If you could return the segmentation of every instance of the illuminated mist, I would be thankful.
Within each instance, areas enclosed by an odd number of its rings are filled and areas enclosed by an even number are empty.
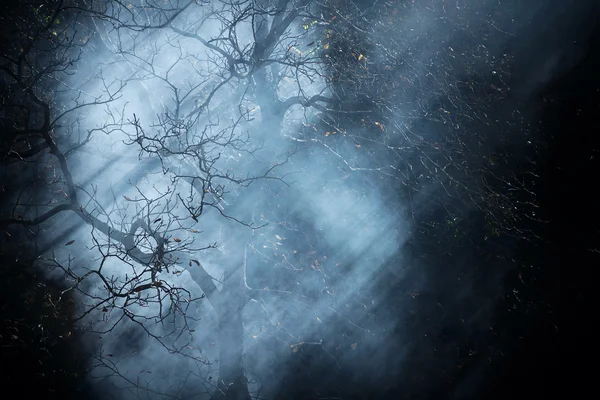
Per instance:
[[[352,145],[334,150],[320,146],[298,133],[300,128],[316,122],[314,109],[292,106],[281,121],[260,108],[260,85],[248,89],[246,80],[234,79],[215,92],[205,110],[198,107],[219,81],[224,56],[193,39],[184,37],[173,30],[194,28],[197,36],[209,38],[220,34],[221,20],[240,16],[241,11],[231,14],[230,7],[217,3],[191,7],[175,21],[173,29],[136,32],[113,30],[110,21],[95,21],[98,33],[91,38],[74,74],[63,82],[80,96],[74,101],[71,89],[59,98],[67,107],[98,98],[114,97],[105,105],[92,106],[63,123],[84,132],[97,129],[89,142],[69,159],[74,181],[90,194],[89,210],[97,209],[124,228],[154,205],[151,220],[169,229],[167,234],[193,249],[217,244],[215,249],[188,252],[186,259],[158,276],[170,285],[187,289],[193,299],[202,297],[202,290],[189,272],[198,266],[187,259],[199,260],[221,291],[223,275],[245,272],[246,285],[256,292],[244,308],[244,352],[250,391],[272,398],[286,377],[278,367],[306,352],[321,352],[338,369],[351,362],[342,354],[358,349],[382,356],[380,335],[401,322],[393,319],[364,323],[365,314],[383,300],[373,287],[381,267],[398,251],[409,232],[402,208],[391,198],[385,199],[376,184],[366,186],[361,172],[351,173],[346,164],[360,150]],[[164,345],[127,320],[109,332],[98,335],[102,365],[92,371],[93,378],[111,377],[105,390],[120,398],[137,395],[152,397],[154,391],[172,395],[212,393],[218,377],[219,348],[233,346],[217,333],[218,317],[208,298],[191,302],[187,310],[190,320],[168,321],[156,326],[154,317],[145,322],[148,330],[159,338]],[[181,178],[173,179],[174,173],[194,174],[194,160],[181,156],[158,159],[159,154],[148,155],[140,151],[140,144],[155,152],[151,139],[139,143],[135,123],[150,138],[166,133],[175,114],[188,126],[172,140],[186,142],[239,140],[239,149],[209,142],[206,151],[219,156],[214,168],[242,177],[260,176],[275,165],[270,175],[275,180],[258,180],[247,186],[223,181],[228,192],[194,222],[180,200],[190,194],[190,183]],[[125,279],[136,268],[117,257],[102,258],[96,245],[107,245],[107,238],[71,216],[57,217],[51,238],[57,260],[73,258],[73,269],[96,268],[101,261],[104,276]],[[303,75],[291,67],[281,68],[277,95],[283,101],[293,96],[327,95],[323,68],[316,60]],[[98,332],[108,328],[122,316],[120,309],[99,309],[86,319]],[[289,39],[280,41],[274,54],[311,40],[311,33],[299,23],[290,26]],[[252,19],[249,13],[236,25],[237,45],[243,49],[252,46]],[[84,291],[97,299],[107,295],[100,282],[90,279]],[[156,316],[159,305],[151,302],[144,307],[134,306],[133,312],[142,316]],[[327,340],[332,334],[349,336],[343,351],[331,347]],[[138,245],[150,255],[157,242],[145,237]],[[171,354],[165,347],[178,349],[182,354]],[[266,226],[253,231],[242,225]],[[244,223],[227,220],[220,211]],[[311,54],[299,54],[300,59],[310,59]],[[75,239],[67,248],[62,243]],[[132,390],[137,381],[142,389]],[[217,13],[206,18],[209,9]]]
[[[462,323],[451,328],[465,337],[487,329],[509,264],[491,271],[484,279],[466,277],[459,291],[444,292],[444,276],[431,276],[427,260],[410,251],[415,219],[433,210],[431,199],[451,178],[422,183],[420,192],[400,193],[404,172],[416,181],[442,164],[442,157],[424,160],[416,137],[429,143],[445,143],[439,126],[463,129],[449,110],[459,96],[456,81],[463,72],[456,72],[460,44],[478,37],[468,26],[487,26],[494,35],[484,44],[464,48],[477,52],[465,70],[474,76],[492,76],[502,96],[510,62],[503,63],[502,47],[516,39],[524,23],[516,21],[510,34],[486,19],[497,10],[497,2],[431,1],[422,7],[391,1],[402,17],[365,34],[365,43],[383,43],[353,55],[362,68],[388,70],[396,79],[367,85],[357,92],[368,97],[375,86],[385,87],[395,108],[381,108],[369,128],[354,115],[327,118],[328,100],[344,96],[332,82],[333,72],[324,56],[329,17],[339,1],[303,7],[311,1],[292,1],[280,11],[275,6],[286,1],[165,1],[186,8],[161,29],[136,29],[141,20],[155,26],[174,15],[173,11],[162,12],[135,0],[130,5],[114,2],[91,5],[91,17],[77,19],[78,61],[56,81],[56,111],[75,109],[61,117],[54,132],[67,144],[90,137],[82,147],[68,155],[68,164],[79,191],[79,202],[89,214],[60,213],[49,222],[41,246],[53,277],[75,283],[81,298],[82,328],[91,328],[86,337],[97,352],[89,378],[101,397],[122,399],[187,398],[237,398],[218,392],[247,383],[252,398],[268,399],[301,389],[319,399],[309,386],[317,376],[326,388],[338,387],[338,399],[348,395],[339,379],[346,379],[357,387],[388,387],[401,375],[408,386],[414,379],[409,361],[417,342],[449,334],[441,321],[438,331],[418,331],[408,322],[418,310],[423,319],[446,320],[445,307],[463,312]],[[278,60],[255,69],[256,43],[265,42],[271,28],[296,10],[302,10],[263,57]],[[107,298],[107,285],[135,292],[140,285],[150,285],[137,296]],[[109,232],[134,236],[134,242],[120,243]],[[472,255],[465,255],[461,263],[485,264]],[[367,128],[381,131],[376,141],[366,134]],[[387,132],[393,131],[411,139],[404,143]],[[461,216],[470,215],[469,206],[460,207]],[[166,252],[165,261],[154,258],[158,251]],[[231,363],[227,372],[218,369],[224,362]],[[139,252],[126,254],[127,245]],[[515,148],[525,149],[526,139]],[[164,296],[159,303],[153,293]]]

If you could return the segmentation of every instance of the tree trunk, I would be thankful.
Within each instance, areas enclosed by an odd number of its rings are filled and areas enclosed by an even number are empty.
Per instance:
[[[230,297],[223,299],[217,307],[219,323],[218,329],[219,335],[219,374],[217,390],[213,396],[213,399],[224,400],[250,400],[246,377],[243,357],[244,331],[242,312],[244,304]]]

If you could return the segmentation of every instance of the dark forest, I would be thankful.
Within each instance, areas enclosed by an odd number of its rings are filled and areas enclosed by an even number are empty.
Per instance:
[[[567,383],[570,395],[585,394],[585,373],[572,371],[563,377],[559,339],[559,287],[573,304],[572,319],[593,302],[583,287],[593,285],[600,260],[600,228],[593,183],[600,155],[598,111],[600,106],[599,3],[591,1],[444,0],[10,0],[0,8],[0,266],[3,289],[0,296],[0,379],[4,392],[55,399],[218,399],[223,400],[342,399],[516,399],[552,397]],[[570,353],[580,355],[581,336]],[[560,280],[563,265],[572,279]]]

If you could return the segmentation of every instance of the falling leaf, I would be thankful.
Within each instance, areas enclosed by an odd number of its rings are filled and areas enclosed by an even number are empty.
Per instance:
[[[198,266],[200,266],[200,264],[198,260],[192,259],[191,262],[193,262]]]
[[[66,243],[65,242],[65,246],[69,246],[73,244],[75,241],[76,240],[72,240],[70,241]]]
[[[364,58],[363,54],[359,54],[358,59],[358,61],[360,61]]]
[[[257,335],[253,335],[252,338],[255,339],[259,336]]]
[[[331,44],[327,43],[322,47],[326,50],[329,49],[330,45]]]
[[[351,345],[352,350],[355,350],[357,346],[357,342],[352,344]]]
[[[283,238],[281,236],[277,235],[274,236],[278,239],[276,240],[283,240]]]
[[[321,319],[318,317],[316,318],[318,322],[322,323]]]
[[[129,197],[124,195],[123,197],[126,199],[124,200],[131,201],[133,200]]]
[[[178,243],[181,242],[181,239],[177,238],[173,238],[174,241]]]
[[[330,133],[328,130],[325,134],[326,137],[330,135]]]
[[[356,144],[355,146],[356,148],[360,148],[362,146],[360,144]]]
[[[199,231],[194,229],[190,229],[189,232],[194,233],[199,233]]]
[[[157,219],[152,222],[155,223],[162,221],[161,220],[163,219],[161,218],[157,218]]]

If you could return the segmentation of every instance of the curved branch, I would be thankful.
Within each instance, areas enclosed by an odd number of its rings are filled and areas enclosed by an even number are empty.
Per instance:
[[[197,260],[190,260],[190,266],[187,270],[194,281],[199,285],[201,289],[206,295],[211,304],[216,305],[215,298],[219,293],[211,275],[205,270],[201,263]],[[195,266],[191,264],[195,264]]]

